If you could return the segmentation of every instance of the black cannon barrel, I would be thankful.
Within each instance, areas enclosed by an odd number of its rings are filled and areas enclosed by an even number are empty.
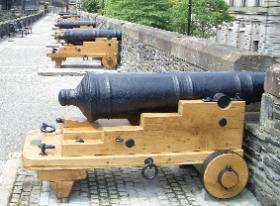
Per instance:
[[[77,13],[65,12],[64,10],[63,12],[59,12],[58,14],[59,16],[72,15],[77,15]]]
[[[64,14],[66,15],[61,15],[62,20],[63,19],[66,19],[74,17],[81,17],[79,15],[75,14]]]
[[[64,32],[63,36],[59,37],[64,40],[65,40],[65,42],[73,44],[80,44],[85,41],[95,41],[96,38],[101,37],[106,38],[110,38],[108,39],[115,37],[119,40],[121,39],[121,31],[113,30],[102,30],[98,29],[88,30],[79,30],[71,29]]]
[[[59,22],[56,24],[55,25],[55,26],[60,28],[63,29],[67,29],[80,28],[78,27],[83,26],[96,27],[96,22],[90,21],[76,21],[72,22]]]
[[[116,73],[112,74],[106,73],[102,74],[90,73],[86,74],[79,85],[75,89],[61,90],[59,94],[59,101],[62,106],[71,105],[78,106],[90,122],[94,121],[101,118],[123,118],[132,119],[136,116],[138,117],[143,112],[176,112],[178,108],[178,100],[202,99],[208,97],[212,98],[216,93],[223,93],[232,98],[237,96],[249,103],[260,101],[263,92],[264,72],[181,72],[179,73]]]

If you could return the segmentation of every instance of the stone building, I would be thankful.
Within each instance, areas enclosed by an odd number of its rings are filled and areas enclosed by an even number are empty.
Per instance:
[[[3,10],[9,10],[13,9],[20,10],[37,10],[39,6],[40,2],[40,0],[0,0],[0,9]]]
[[[230,6],[230,12],[236,19],[234,22],[228,23],[220,26],[217,30],[215,41],[220,44],[223,44],[251,51],[255,51],[261,54],[267,54],[275,56],[280,58],[280,1],[270,0],[225,0]]]

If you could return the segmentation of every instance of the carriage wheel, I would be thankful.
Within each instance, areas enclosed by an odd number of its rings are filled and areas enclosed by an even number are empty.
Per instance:
[[[103,56],[101,62],[102,60],[102,64],[105,68],[109,69],[112,69],[116,67],[117,65],[117,58],[114,56]]]
[[[247,183],[248,179],[248,169],[247,164],[243,158],[239,154],[229,151],[217,151],[208,156],[205,160],[202,166],[202,180],[205,190],[212,196],[216,198],[223,199],[231,198],[238,195],[243,190]]]

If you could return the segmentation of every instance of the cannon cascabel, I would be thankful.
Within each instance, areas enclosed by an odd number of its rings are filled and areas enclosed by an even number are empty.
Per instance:
[[[263,92],[264,72],[181,72],[179,73],[107,73],[102,74],[88,73],[86,74],[79,85],[75,89],[61,90],[59,94],[59,101],[62,106],[71,105],[78,106],[90,122],[94,121],[101,118],[126,118],[131,121],[135,120],[143,112],[177,112],[179,100],[201,99],[213,96],[218,93],[225,93],[228,97],[233,98],[237,95],[248,103],[260,101]]]

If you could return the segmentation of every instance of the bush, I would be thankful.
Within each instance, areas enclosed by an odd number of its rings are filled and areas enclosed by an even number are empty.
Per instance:
[[[234,17],[229,14],[228,11],[229,6],[222,0],[193,0],[192,13],[192,27],[191,29],[192,35],[200,37],[207,38],[215,33],[213,29],[224,22],[226,22],[234,20]],[[189,4],[188,0],[172,0],[172,6],[170,10],[171,20],[171,26],[172,30],[182,33],[186,32],[187,28],[188,4]]]
[[[81,6],[83,10],[94,13],[99,13],[115,18],[141,24],[182,33],[185,33],[187,29],[188,5],[189,4],[188,0],[158,0],[154,1],[146,0],[83,0]],[[192,35],[200,37],[207,38],[214,34],[214,28],[223,23],[224,22],[232,21],[234,19],[228,12],[228,5],[222,0],[193,0],[192,19],[192,27],[191,29]]]
[[[169,15],[168,11],[170,6],[169,0],[159,0],[155,1],[145,0],[106,0],[105,3],[104,13],[105,15],[132,22],[147,25],[164,29],[170,29],[169,22]]]
[[[92,13],[96,13],[99,12],[100,8],[101,9],[100,5],[100,1],[98,0],[82,0],[81,5],[82,10]]]

